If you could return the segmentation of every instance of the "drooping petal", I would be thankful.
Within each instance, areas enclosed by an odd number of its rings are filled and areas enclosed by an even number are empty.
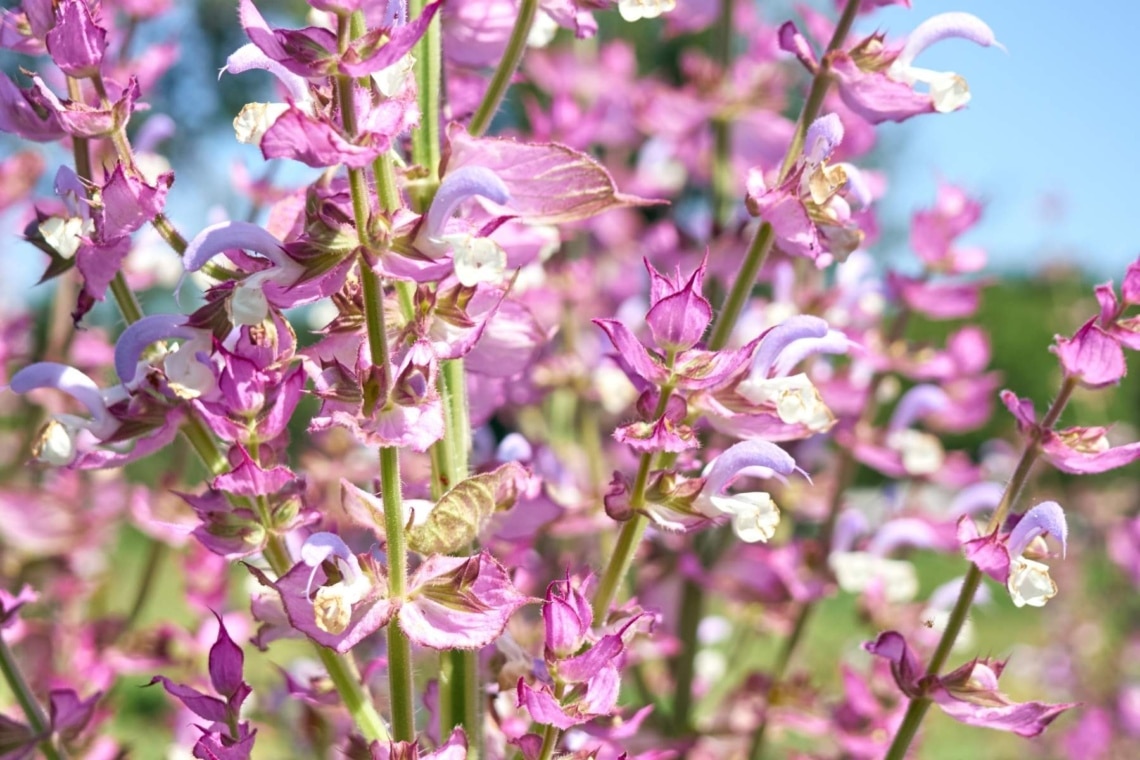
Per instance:
[[[510,199],[510,191],[499,175],[490,169],[477,165],[470,165],[448,172],[443,178],[427,213],[424,225],[423,233],[432,238],[438,237],[443,233],[445,224],[453,215],[460,203],[475,196],[479,196],[501,205],[506,204]]]
[[[991,28],[976,16],[963,12],[947,12],[930,17],[913,30],[895,61],[895,66],[910,67],[917,56],[931,45],[946,39],[958,38],[967,40],[984,47],[988,47],[996,44],[996,38]]]
[[[53,388],[61,391],[72,397],[87,409],[93,420],[92,432],[98,437],[104,437],[113,433],[118,424],[110,415],[100,389],[92,379],[77,369],[66,365],[50,362],[41,362],[24,367],[14,375],[9,386],[12,391],[23,394],[41,388]]]
[[[901,431],[910,427],[917,421],[946,407],[950,403],[950,399],[942,389],[936,386],[928,384],[922,384],[914,387],[907,391],[899,401],[893,413],[888,427],[889,431]]]
[[[1063,556],[1065,555],[1067,538],[1067,524],[1063,509],[1055,501],[1046,501],[1035,506],[1024,514],[1010,533],[1008,545],[1011,556],[1021,555],[1033,540],[1039,536],[1050,535],[1060,542]]]
[[[155,314],[146,316],[130,325],[123,331],[115,345],[114,356],[114,365],[117,373],[124,384],[130,384],[135,378],[142,355],[146,348],[158,341],[176,338],[181,339],[192,339],[198,335],[198,331],[186,325],[187,318],[182,315]]]
[[[752,374],[761,377],[769,377],[782,352],[798,341],[810,338],[824,338],[828,333],[828,323],[819,317],[804,315],[796,315],[785,320],[768,331],[762,338],[752,360],[751,369]]]

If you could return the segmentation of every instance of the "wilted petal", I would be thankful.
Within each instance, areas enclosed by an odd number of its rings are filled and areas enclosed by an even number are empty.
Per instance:
[[[863,648],[870,653],[888,660],[896,683],[902,692],[912,698],[921,696],[919,681],[923,675],[923,668],[918,658],[911,649],[902,634],[895,631],[887,631],[880,634],[875,641],[864,643]]]

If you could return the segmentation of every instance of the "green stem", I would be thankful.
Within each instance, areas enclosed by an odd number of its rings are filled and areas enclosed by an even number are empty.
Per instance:
[[[49,726],[47,719],[40,705],[36,700],[22,674],[10,648],[4,638],[0,635],[0,669],[6,682],[18,701],[34,734],[39,735],[47,734]],[[38,744],[43,756],[49,760],[59,760],[64,756],[61,750],[58,751],[48,735]]]
[[[616,596],[618,587],[628,572],[649,521],[640,511],[645,505],[646,488],[655,457],[648,452],[641,455],[639,465],[631,491],[630,505],[635,513],[632,518],[624,523],[614,550],[604,571],[592,604],[594,626],[602,625]],[[653,419],[658,419],[664,414],[673,390],[671,384],[660,388],[660,395]],[[671,372],[674,357],[670,354],[667,358],[667,364]]]
[[[857,13],[860,0],[848,0],[818,69],[815,74],[809,92],[797,121],[796,129],[781,167],[777,183],[782,182],[794,166],[802,151],[807,129],[818,116],[831,82],[827,53],[838,50],[848,35]],[[738,318],[751,292],[758,274],[773,245],[774,237],[771,225],[766,222],[761,224],[750,246],[740,271],[735,279],[725,306],[718,315],[709,344],[709,349],[718,350],[726,345]]]
[[[468,132],[475,137],[481,136],[486,132],[506,93],[523,56],[528,38],[538,7],[538,0],[522,0],[517,18],[506,48],[487,90],[468,127]]]
[[[991,534],[1002,524],[1023,490],[1038,456],[1041,431],[1049,429],[1056,423],[1077,385],[1076,379],[1070,377],[1065,379],[1060,391],[1042,420],[1026,442],[1020,459],[1002,497],[987,526],[986,533]],[[958,597],[926,671],[927,675],[937,676],[945,664],[961,632],[982,579],[982,573],[975,564],[971,564],[965,577]],[[912,698],[903,719],[884,760],[901,760],[905,757],[931,703],[927,697]]]
[[[150,539],[150,544],[138,588],[124,624],[126,629],[132,628],[139,618],[154,587],[154,582],[157,577],[160,565],[167,552],[167,545],[158,540]]]
[[[727,300],[717,316],[708,344],[709,349],[715,351],[723,349],[730,337],[742,310],[750,295],[757,276],[771,250],[774,240],[774,233],[771,223],[762,222],[750,245]]]
[[[692,728],[693,686],[695,671],[696,654],[699,648],[698,631],[704,608],[703,601],[705,590],[689,578],[685,578],[682,589],[678,630],[678,637],[681,643],[681,650],[674,664],[675,692],[672,719],[672,730],[675,735],[682,735],[690,732]]]
[[[857,15],[860,0],[848,0],[822,58],[820,65],[814,76],[809,92],[797,121],[796,129],[780,170],[778,182],[782,182],[788,175],[802,151],[807,129],[818,116],[831,83],[829,54],[839,49],[845,40]]]
[[[544,730],[542,743],[539,755],[538,760],[551,760],[559,737],[559,729],[555,726],[551,725],[547,725]]]
[[[731,120],[727,114],[719,114],[713,118],[714,149],[712,163],[712,189],[714,217],[717,226],[721,227],[729,222],[732,208],[731,133],[732,127]],[[719,16],[713,35],[711,52],[720,67],[722,88],[728,85],[728,70],[732,62],[734,0],[720,0]]]
[[[412,137],[412,156],[415,163],[425,168],[428,172],[427,183],[416,199],[422,209],[429,205],[439,181],[439,173],[441,154],[440,117],[442,66],[441,18],[438,12],[429,24],[426,32],[417,43],[413,51],[421,120]],[[409,5],[409,18],[414,18],[421,14],[425,5],[425,0],[410,0]]]

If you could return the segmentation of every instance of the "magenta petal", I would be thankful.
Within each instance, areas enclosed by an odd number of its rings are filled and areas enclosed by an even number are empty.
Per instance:
[[[277,466],[267,470],[263,469],[242,450],[242,462],[228,473],[216,477],[211,486],[220,491],[248,497],[269,495],[279,492],[296,480],[294,473],[285,466]]]
[[[955,698],[943,689],[936,689],[931,695],[933,699],[946,714],[964,724],[1011,732],[1024,737],[1035,737],[1042,733],[1049,724],[1067,710],[1079,705],[1079,703],[1050,704],[1039,702],[1011,703],[999,706],[976,704]]]
[[[586,721],[589,717],[572,716],[566,713],[548,690],[544,687],[538,690],[531,688],[520,678],[517,689],[517,706],[526,708],[530,714],[533,721],[543,725],[550,725],[560,729],[565,730]]]
[[[1084,387],[1100,388],[1119,383],[1126,373],[1125,359],[1121,345],[1097,325],[1095,317],[1084,324],[1071,339],[1057,336],[1056,344],[1050,348],[1058,357],[1067,377],[1076,377]]]
[[[831,55],[832,69],[839,81],[838,91],[841,98],[848,107],[871,124],[878,124],[887,121],[901,122],[916,115],[934,112],[934,104],[929,94],[918,92],[907,84],[890,78],[883,72],[863,72],[849,55],[841,51],[836,51]]]
[[[52,142],[61,138],[65,134],[55,113],[50,110],[44,116],[41,109],[34,108],[27,94],[15,85],[8,75],[0,72],[0,132],[10,133],[37,142]]]
[[[895,631],[887,631],[880,634],[875,641],[864,643],[863,648],[873,655],[885,658],[890,662],[892,674],[901,691],[908,696],[913,698],[921,695],[919,681],[923,675],[922,665],[901,634]]]
[[[342,73],[355,77],[367,76],[396,64],[410,51],[424,34],[429,24],[442,5],[442,0],[437,0],[425,6],[415,20],[396,27],[388,31],[386,42],[372,55],[360,60],[351,60],[348,55],[340,61],[339,68]]]
[[[999,538],[998,531],[983,537],[979,536],[976,526],[970,516],[963,516],[958,523],[958,535],[965,557],[976,565],[980,570],[1001,583],[1008,583],[1011,558],[1007,545]]]
[[[99,692],[82,701],[73,689],[53,689],[49,695],[49,712],[51,729],[66,740],[74,740],[90,721],[94,713],[96,705],[103,693]]]
[[[588,650],[580,655],[563,660],[557,663],[555,667],[560,678],[568,683],[583,683],[588,681],[607,666],[612,667],[612,661],[621,654],[624,648],[624,643],[621,636],[616,634],[605,635]]]
[[[1081,447],[1088,431],[1078,428],[1055,432],[1051,430],[1045,432],[1042,439],[1041,448],[1046,459],[1058,469],[1064,472],[1075,474],[1098,474],[1127,465],[1140,458],[1140,441],[1103,450]],[[1096,437],[1104,436],[1102,428]]]
[[[296,108],[290,108],[278,118],[263,136],[260,145],[263,155],[266,159],[285,158],[295,160],[313,168],[322,168],[344,164],[351,168],[364,168],[391,147],[391,136],[378,133],[367,133],[359,138],[357,142],[350,142],[334,127],[326,121],[313,118]]]
[[[1012,391],[1004,390],[999,394],[1003,403],[1017,421],[1019,430],[1024,433],[1036,426],[1036,415],[1033,403],[1030,399],[1017,397]]]
[[[412,579],[409,600],[401,609],[399,615],[400,627],[414,643],[439,650],[480,648],[490,643],[501,634],[514,611],[532,600],[515,589],[505,569],[487,551],[470,558],[432,556],[418,569]]]
[[[712,319],[712,308],[710,302],[694,289],[694,282],[691,278],[685,288],[658,301],[649,311],[645,318],[657,347],[677,351],[687,351],[699,342]]]
[[[241,649],[230,637],[220,616],[215,613],[219,627],[216,640],[209,652],[208,667],[211,683],[216,691],[227,698],[237,693],[243,683],[243,675],[244,657]]]
[[[481,166],[493,171],[503,181],[510,193],[512,213],[533,224],[557,224],[585,219],[615,208],[654,204],[659,202],[619,193],[611,175],[601,164],[587,154],[553,143],[525,143],[506,138],[472,138],[461,126],[453,125],[448,132],[452,150],[447,171],[452,172],[463,166]]]
[[[163,210],[167,193],[174,180],[173,172],[168,172],[159,176],[154,187],[139,178],[126,174],[120,162],[101,190],[102,205],[97,214],[101,235],[105,238],[115,238],[134,232],[150,221]]]
[[[1035,506],[1024,514],[1010,533],[1008,541],[1008,550],[1011,556],[1020,556],[1037,536],[1050,535],[1060,542],[1063,557],[1067,547],[1067,524],[1063,509],[1055,501],[1046,501]]]
[[[179,700],[191,711],[203,719],[213,722],[225,722],[227,718],[227,711],[225,703],[220,699],[203,694],[192,687],[178,684],[163,676],[155,676],[147,686],[161,683],[167,692]]]
[[[303,563],[298,563],[275,583],[255,567],[247,566],[251,573],[264,585],[277,591],[282,601],[290,625],[320,644],[345,654],[367,637],[387,624],[398,606],[390,600],[381,597],[379,589],[373,589],[369,595],[353,605],[351,617],[346,628],[340,634],[333,634],[319,628],[316,623],[316,615],[313,604],[307,593],[311,569]],[[318,570],[318,582],[324,582],[324,573]]]
[[[107,45],[107,31],[95,23],[86,0],[59,0],[55,13],[56,17],[55,25],[46,36],[46,47],[54,62],[69,76],[82,79],[98,73]]]
[[[603,329],[618,352],[620,357],[638,376],[654,385],[662,385],[668,380],[669,374],[656,358],[652,356],[631,331],[622,323],[615,320],[595,319],[594,323]]]

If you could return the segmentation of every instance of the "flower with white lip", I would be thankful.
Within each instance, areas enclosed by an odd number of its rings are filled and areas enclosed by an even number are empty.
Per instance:
[[[1050,534],[1060,542],[1063,557],[1066,551],[1067,533],[1067,524],[1062,508],[1055,502],[1044,502],[1027,511],[1010,533],[1007,546],[1010,559],[1009,575],[1006,586],[1016,607],[1029,606],[1040,607],[1057,594],[1058,588],[1049,574],[1049,567],[1039,560],[1049,555],[1043,537]]]
[[[33,447],[33,454],[37,460],[56,466],[68,466],[74,461],[78,453],[77,438],[86,431],[99,440],[110,438],[118,429],[121,423],[107,410],[110,405],[126,398],[128,393],[122,385],[105,390],[100,389],[92,379],[79,370],[69,366],[50,362],[41,362],[25,367],[13,376],[9,388],[20,394],[43,388],[54,388],[70,396],[86,408],[90,418],[64,413],[54,415],[41,431]]]
[[[911,562],[884,557],[870,552],[858,551],[854,552],[833,552],[828,559],[840,588],[849,593],[861,593],[878,584],[887,601],[893,603],[901,603],[911,601],[918,593],[918,582],[916,570]]]
[[[312,568],[305,594],[312,597],[316,626],[321,630],[334,635],[345,632],[351,619],[353,606],[363,600],[373,588],[372,582],[361,569],[358,558],[339,537],[332,533],[320,532],[312,535],[305,541],[300,552],[302,562]],[[318,568],[326,561],[333,562],[341,574],[341,580],[320,587],[312,595],[312,584]]]
[[[73,258],[81,245],[83,237],[89,237],[94,231],[94,222],[90,219],[76,216],[66,217],[60,217],[52,216],[40,223],[38,229],[45,242],[49,245],[64,259],[69,259]]]
[[[903,466],[907,473],[913,476],[921,476],[933,474],[943,467],[945,459],[945,451],[939,439],[931,434],[909,428],[890,432],[887,437],[886,445],[900,454]]]
[[[314,114],[314,102],[306,79],[288,70],[281,64],[271,59],[253,43],[248,43],[230,55],[221,73],[237,74],[253,69],[265,70],[277,77],[288,91],[295,107],[310,115]],[[267,103],[253,102],[245,105],[233,122],[236,137],[239,142],[246,144],[259,145],[265,134],[281,115],[289,110],[289,104],[275,102]]]
[[[795,460],[776,445],[760,439],[736,444],[724,452],[710,465],[704,486],[694,503],[695,509],[708,517],[730,517],[733,532],[743,541],[750,543],[765,542],[771,539],[779,523],[780,513],[770,494],[760,491],[726,495],[724,491],[738,476],[779,477],[796,471]]]
[[[990,27],[972,14],[960,12],[950,12],[934,16],[921,24],[909,35],[903,48],[887,70],[887,77],[912,86],[919,83],[927,85],[934,110],[940,113],[949,113],[962,107],[969,102],[971,95],[965,79],[953,72],[940,72],[913,66],[914,59],[929,46],[944,39],[953,38],[963,38],[982,46],[999,46]]]
[[[505,184],[495,172],[481,166],[465,166],[445,175],[428,210],[416,239],[416,246],[434,259],[451,252],[456,277],[462,285],[471,287],[481,282],[498,283],[503,279],[507,263],[507,254],[500,245],[489,238],[472,233],[470,229],[463,229],[461,224],[454,224],[448,229],[451,218],[462,202],[477,196],[501,205],[509,202],[510,194]]]

